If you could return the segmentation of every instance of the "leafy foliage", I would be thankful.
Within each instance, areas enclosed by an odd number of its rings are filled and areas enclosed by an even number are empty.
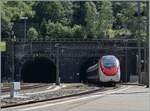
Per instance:
[[[85,5],[85,23],[86,23],[84,27],[85,29],[85,37],[83,38],[90,38],[94,37],[95,39],[96,35],[96,29],[97,25],[96,27],[97,21],[97,10],[95,4],[92,2],[86,2]]]
[[[21,16],[22,18],[22,16],[33,17],[34,15],[34,11],[32,9],[33,2],[29,2],[15,1],[1,1],[1,5],[2,11],[1,10],[2,16],[1,20],[2,24],[2,34],[7,36],[11,36],[13,26],[14,22],[19,20]]]
[[[101,4],[100,10],[98,14],[98,24],[97,22],[98,26],[97,28],[98,32],[98,37],[102,36],[103,37],[107,37],[108,35],[108,29],[111,29],[112,27],[113,22],[115,18],[113,16],[112,5],[110,1],[103,1]]]
[[[144,38],[148,37],[146,33],[147,28],[147,24],[146,20],[148,15],[148,11],[146,7],[146,2],[140,2],[140,18],[138,15],[137,2],[122,2],[116,1],[118,2],[104,1],[48,1],[43,2],[41,1],[33,2],[35,1],[0,1],[2,10],[1,13],[2,19],[1,17],[2,25],[2,33],[3,37],[12,37],[13,28],[14,24],[20,22],[20,18],[24,16],[28,17],[28,27],[27,25],[28,35],[29,39],[33,40],[39,38],[45,39],[56,38],[73,38],[71,37],[78,38],[110,38],[119,37],[123,35],[127,36],[136,37],[140,36]],[[33,24],[39,24],[35,27]],[[139,34],[139,28],[140,30],[140,35]],[[17,35],[15,36],[20,38]]]
[[[27,38],[28,36],[29,40],[37,40],[38,38],[38,33],[34,27],[32,27],[28,30],[27,34]]]

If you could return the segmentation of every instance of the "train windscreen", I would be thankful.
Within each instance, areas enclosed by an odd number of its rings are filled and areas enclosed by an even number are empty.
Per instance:
[[[107,57],[103,58],[103,61],[102,59],[104,67],[112,67],[116,66],[116,61],[113,57],[107,58],[109,57],[105,58]]]

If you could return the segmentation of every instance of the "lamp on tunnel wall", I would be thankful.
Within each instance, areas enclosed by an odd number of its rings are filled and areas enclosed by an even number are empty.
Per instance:
[[[19,18],[24,21],[24,39],[26,39],[26,33],[27,27],[26,26],[26,22],[28,18],[29,17],[24,16]]]
[[[59,52],[60,44],[56,43],[55,45],[56,51],[56,85],[60,85],[60,80],[59,67]]]

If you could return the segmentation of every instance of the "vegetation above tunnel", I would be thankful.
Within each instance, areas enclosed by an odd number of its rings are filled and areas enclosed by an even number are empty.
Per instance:
[[[137,12],[138,8],[137,7],[137,2],[122,2],[100,1],[44,1],[46,2],[38,1],[1,1],[2,15],[2,36],[5,38],[11,37],[21,38],[16,29],[15,24],[20,22],[20,17],[24,16],[28,17],[27,24],[27,34],[28,38],[32,40],[41,39],[45,39],[47,40],[51,38],[100,38],[105,37],[110,38],[119,37],[123,35],[133,37],[137,37],[137,30],[138,32],[137,26],[140,21],[141,25],[140,29],[141,31],[141,37],[146,38],[146,17],[148,13],[146,7],[146,2],[141,2],[140,9],[141,7],[141,15],[138,20]],[[23,22],[21,25],[23,26]],[[11,32],[14,31],[14,35],[13,32]]]

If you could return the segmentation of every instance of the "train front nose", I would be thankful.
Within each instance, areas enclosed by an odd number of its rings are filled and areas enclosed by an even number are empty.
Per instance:
[[[116,67],[108,67],[110,68],[106,67],[101,67],[102,72],[106,75],[109,76],[113,76],[117,74],[118,70],[118,68]]]
[[[107,76],[113,76],[117,74],[118,70],[117,63],[116,65],[116,60],[111,58],[103,58],[100,62],[100,67],[103,73]]]

